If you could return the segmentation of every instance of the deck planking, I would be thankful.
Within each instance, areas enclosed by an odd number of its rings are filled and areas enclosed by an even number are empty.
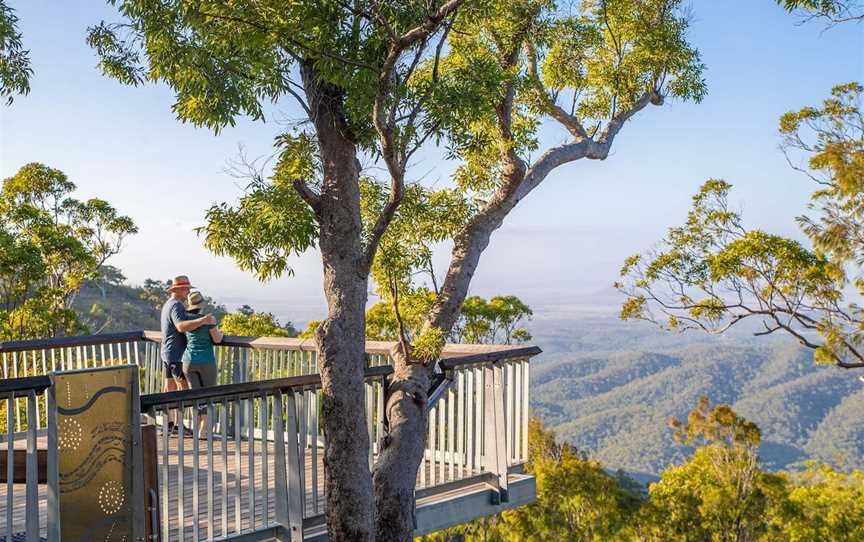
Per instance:
[[[265,455],[262,440],[254,439],[254,453],[250,454],[248,439],[240,442],[239,490],[237,484],[236,445],[234,439],[227,439],[227,465],[223,460],[221,436],[213,436],[213,464],[212,511],[209,506],[208,491],[210,467],[206,440],[199,440],[198,466],[196,475],[193,438],[182,439],[184,450],[182,472],[183,498],[181,507],[180,492],[179,437],[169,435],[167,454],[163,445],[162,434],[157,434],[159,505],[160,520],[166,522],[163,516],[165,492],[166,454],[168,481],[168,541],[173,542],[217,539],[276,525],[275,456],[275,443],[267,441],[267,470],[263,468]],[[314,455],[311,446],[307,446],[304,457],[305,518],[314,517],[324,513],[324,492],[323,447],[319,446]],[[25,531],[26,489],[25,484],[13,484],[13,531],[17,533]],[[432,480],[432,469],[436,469],[436,485],[460,478],[460,469],[427,460],[423,464],[426,480]],[[38,487],[39,503],[40,535],[44,538],[47,532],[47,486],[41,483]],[[3,482],[0,486],[0,541],[4,540],[6,529],[7,485]],[[37,448],[44,448],[47,443],[45,437],[39,437]],[[23,439],[16,439],[14,447],[18,450],[23,444]],[[0,453],[5,453],[6,443],[0,443]],[[253,464],[251,478],[249,470],[250,460]],[[195,521],[197,495],[197,532]],[[197,494],[194,488],[197,477]],[[208,529],[212,524],[212,534]]]

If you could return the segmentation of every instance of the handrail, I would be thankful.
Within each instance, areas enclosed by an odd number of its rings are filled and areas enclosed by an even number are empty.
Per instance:
[[[222,385],[203,388],[156,393],[141,395],[141,412],[147,411],[152,407],[170,405],[182,402],[198,401],[220,397],[234,396],[280,390],[285,391],[289,389],[301,389],[315,386],[321,383],[320,373],[260,381]],[[383,378],[393,373],[393,368],[389,366],[368,367],[365,372],[365,380],[373,380]]]
[[[87,346],[137,340],[143,340],[145,333],[144,331],[130,331],[123,332],[89,335],[72,336],[30,340],[0,342],[0,353],[25,351],[30,350],[54,348],[66,347]]]
[[[542,349],[536,346],[521,347],[517,346],[489,345],[484,352],[461,355],[455,355],[451,357],[442,357],[439,364],[442,369],[447,370],[469,365],[480,364],[508,359],[532,357],[542,352]],[[473,345],[453,345],[456,346],[475,346]],[[449,353],[445,350],[444,355]]]
[[[151,342],[161,342],[161,333],[157,331],[137,330],[133,331],[29,340],[0,342],[0,353],[15,352],[40,349],[87,346],[139,340]],[[442,353],[442,366],[450,367],[462,364],[484,363],[490,360],[534,356],[542,351],[537,347],[527,347],[507,345],[472,345],[447,343]],[[271,349],[286,349],[312,352],[317,351],[317,343],[312,339],[307,339],[280,337],[266,337],[232,336],[224,336],[220,345],[267,350]],[[395,341],[366,341],[366,352],[373,354],[389,354],[397,344]]]
[[[12,394],[13,397],[25,397],[29,391],[41,392],[50,387],[51,381],[49,376],[31,376],[27,377],[4,379],[0,379],[0,395]]]

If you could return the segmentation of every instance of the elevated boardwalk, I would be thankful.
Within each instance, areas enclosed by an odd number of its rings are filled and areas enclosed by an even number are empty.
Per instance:
[[[276,527],[275,500],[275,477],[264,480],[262,468],[254,470],[255,506],[251,504],[250,479],[246,470],[240,470],[240,524],[237,523],[236,488],[237,476],[230,459],[226,465],[217,452],[212,466],[215,477],[213,492],[214,507],[199,506],[197,527],[194,518],[194,505],[196,493],[199,503],[207,503],[208,473],[211,468],[205,449],[199,458],[196,487],[194,460],[192,454],[184,453],[184,506],[178,506],[179,484],[176,476],[170,476],[168,509],[174,513],[166,520],[170,540],[189,542],[225,538],[241,533],[256,539],[255,533],[267,540],[268,531]],[[417,499],[418,535],[469,521],[466,517],[486,509],[485,515],[531,502],[536,491],[532,477],[521,474],[519,467],[511,467],[509,476],[511,501],[497,506],[491,504],[491,486],[486,477],[456,478],[445,469],[445,480],[434,490],[420,492]],[[317,492],[307,486],[305,493],[305,540],[325,540],[324,519],[324,503],[314,498],[323,494],[323,466],[320,452],[315,467],[317,474]],[[13,524],[26,525],[26,484],[13,484]],[[40,483],[38,502],[40,539],[47,539],[47,486]],[[175,470],[179,463],[178,436],[171,435],[168,448],[169,470]],[[306,485],[312,480],[313,460],[311,450],[304,455]],[[273,442],[268,442],[269,473],[275,472],[275,450]],[[7,484],[0,484],[0,503],[7,503]],[[259,464],[263,459],[263,449],[258,441],[254,460]],[[428,459],[424,464],[427,478],[433,468],[441,468]],[[236,444],[229,439],[227,448],[229,458],[234,456]],[[241,457],[248,457],[248,442],[241,441]],[[185,511],[182,537],[178,513],[181,509]],[[46,436],[37,439],[38,448],[43,449],[47,446]],[[17,441],[16,449],[25,450],[24,441]],[[163,457],[163,444],[158,440],[158,454]],[[5,529],[0,529],[0,541],[5,539]],[[185,448],[191,447],[191,439],[186,438]],[[227,489],[221,474],[226,473]],[[160,468],[160,480],[164,473],[164,466]],[[0,447],[0,452],[5,451],[5,444]],[[0,516],[5,521],[5,511]]]
[[[203,391],[158,393],[161,380],[157,335],[149,331],[119,334],[0,344],[3,378],[0,382],[0,533],[0,540],[59,540],[48,498],[51,481],[44,463],[57,462],[57,450],[49,449],[48,440],[53,428],[45,413],[51,408],[46,392],[51,382],[42,375],[73,369],[133,365],[140,367],[141,411],[145,489],[139,508],[146,509],[147,541],[249,540],[326,540],[324,518],[323,434],[319,420],[320,380],[317,374],[317,354],[309,340],[230,337],[217,349],[220,385]],[[431,389],[426,456],[417,478],[416,535],[421,535],[534,501],[536,491],[533,477],[521,472],[527,456],[528,390],[528,360],[539,348],[448,344],[440,364],[442,371]],[[367,343],[368,357],[366,411],[370,440],[370,465],[374,465],[385,428],[383,408],[390,368],[390,343]],[[181,407],[188,427],[196,427],[197,412],[208,412],[212,423],[203,434],[184,438],[162,431],[165,414]],[[15,450],[9,450],[10,434]]]

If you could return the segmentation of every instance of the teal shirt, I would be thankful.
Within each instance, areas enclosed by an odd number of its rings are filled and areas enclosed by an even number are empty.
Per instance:
[[[204,325],[191,332],[185,332],[187,340],[187,346],[183,356],[183,361],[188,361],[192,364],[216,363],[214,347],[212,339],[210,335],[210,329],[214,328],[214,325]]]

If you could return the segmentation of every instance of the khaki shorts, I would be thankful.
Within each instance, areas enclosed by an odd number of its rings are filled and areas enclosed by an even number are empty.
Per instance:
[[[183,364],[183,372],[192,389],[196,389],[215,386],[217,385],[217,367],[215,363],[191,363],[186,360]]]

